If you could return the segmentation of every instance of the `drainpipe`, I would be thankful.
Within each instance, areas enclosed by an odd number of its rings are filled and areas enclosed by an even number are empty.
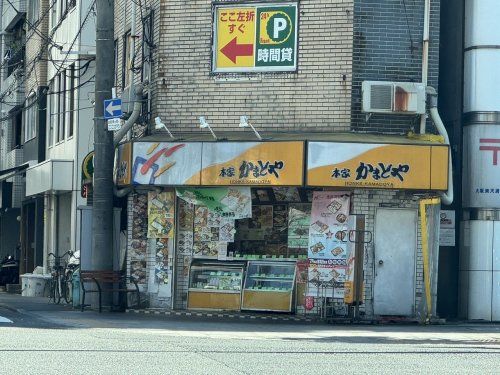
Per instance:
[[[141,112],[142,106],[142,100],[143,86],[140,84],[136,86],[135,85],[134,105],[132,113],[126,121],[124,125],[120,130],[115,133],[114,140],[114,147],[116,148],[120,142],[132,127],[138,119]],[[130,99],[133,97],[129,97],[129,101]]]
[[[131,32],[130,30],[131,41],[129,54],[129,58],[131,66],[127,67],[129,70],[128,75],[129,73],[129,101],[131,101],[133,97],[134,91],[134,71],[132,68],[134,65],[135,58],[136,36],[136,2],[133,2],[132,6],[131,17]],[[127,135],[127,139],[131,141],[132,135],[130,130]],[[134,109],[135,111],[135,104]]]
[[[115,133],[114,140],[114,147],[116,148],[120,142],[127,134],[138,119],[141,112],[142,106],[142,101],[141,101],[143,90],[143,86],[140,84],[135,87],[134,106],[133,111],[130,117],[126,121],[124,125],[120,130]],[[115,185],[113,189],[115,196],[120,198],[125,196],[131,192],[134,189],[132,188],[117,189]]]
[[[441,193],[441,200],[444,205],[451,205],[454,199],[453,182],[452,157],[450,143],[449,139],[448,134],[437,110],[437,94],[436,90],[432,87],[428,86],[426,91],[430,98],[430,109],[429,109],[432,121],[433,121],[440,135],[444,137],[446,143],[449,147],[449,156],[448,179],[448,189],[446,193]]]
[[[424,15],[424,23],[422,53],[422,82],[426,88],[428,81],[429,43],[429,38],[430,16],[430,4],[431,0],[425,0]],[[425,134],[426,126],[426,114],[422,114],[420,120],[420,134]]]

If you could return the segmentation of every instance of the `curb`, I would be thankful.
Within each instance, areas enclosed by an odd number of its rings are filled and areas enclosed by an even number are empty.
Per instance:
[[[197,317],[217,319],[226,319],[242,321],[292,322],[313,323],[325,323],[324,321],[318,318],[295,316],[291,316],[287,315],[285,316],[269,314],[267,315],[262,315],[238,313],[209,312],[201,311],[181,311],[161,309],[126,309],[124,313],[157,316],[180,317]]]

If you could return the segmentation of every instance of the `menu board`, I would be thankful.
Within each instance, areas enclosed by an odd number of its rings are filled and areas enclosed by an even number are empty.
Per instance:
[[[343,193],[328,191],[318,191],[313,193],[313,198],[309,231],[308,258],[317,259],[346,259],[347,255],[347,223],[349,211],[350,197],[347,193]]]
[[[309,260],[308,275],[308,296],[320,296],[338,298],[344,298],[344,284],[346,277],[348,250],[348,226],[350,202],[350,195],[344,192],[324,191],[315,191],[312,198],[311,217],[309,229],[308,256]]]
[[[203,206],[207,208],[211,211],[220,215],[220,216],[235,219],[239,219],[252,217],[252,204],[250,187],[222,187],[220,188],[180,188],[176,189],[177,196],[187,202],[199,206]]]
[[[129,254],[130,265],[129,272],[130,276],[139,284],[146,284],[146,267],[147,245],[147,233],[148,227],[147,214],[148,198],[146,194],[137,193],[133,195],[132,202],[132,240],[130,241]]]
[[[308,276],[308,296],[320,296],[338,298],[344,298],[344,283],[346,280],[346,266],[336,260],[309,259]]]
[[[147,238],[174,238],[174,209],[175,199],[173,191],[166,191],[162,192],[150,191],[148,194],[148,231]]]
[[[311,204],[289,204],[288,223],[288,248],[300,248],[304,249],[308,247],[309,239],[309,231],[311,211]]]
[[[155,270],[155,282],[159,284],[169,284],[169,249],[171,246],[171,239],[162,238],[156,240]]]

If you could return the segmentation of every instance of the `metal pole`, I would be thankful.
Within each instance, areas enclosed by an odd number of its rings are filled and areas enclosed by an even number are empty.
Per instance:
[[[92,226],[93,238],[92,243],[93,247],[91,263],[93,270],[113,270],[113,164],[114,158],[113,133],[107,130],[107,125],[104,119],[104,100],[112,98],[112,89],[114,81],[114,64],[108,62],[114,61],[114,0],[97,0],[96,43],[95,103],[94,136],[94,183],[93,206],[93,222]]]
[[[431,0],[425,0],[424,13],[424,22],[423,39],[422,62],[422,83],[427,87],[428,79],[428,74],[429,52],[429,38],[430,18],[430,14]],[[420,134],[425,134],[426,128],[426,114],[422,114],[420,120]]]

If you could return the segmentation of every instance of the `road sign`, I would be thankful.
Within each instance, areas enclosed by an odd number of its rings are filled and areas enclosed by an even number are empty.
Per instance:
[[[294,71],[297,67],[297,13],[298,7],[297,3],[283,3],[279,4],[245,4],[237,6],[231,5],[215,5],[213,61],[213,72],[219,72],[285,71]]]
[[[107,121],[108,131],[116,131],[121,129],[121,121],[123,121],[119,118],[112,118],[108,120]]]
[[[120,98],[113,98],[115,99],[104,100],[104,118],[107,119],[113,118],[117,118],[122,116],[122,112],[121,105],[122,107],[122,102]]]

